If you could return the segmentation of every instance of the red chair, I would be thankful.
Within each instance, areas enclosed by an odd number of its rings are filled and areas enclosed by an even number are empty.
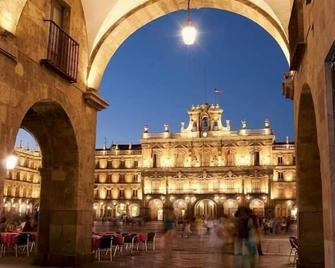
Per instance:
[[[118,249],[121,254],[124,246],[124,237],[121,236],[123,235],[112,235],[113,239],[113,244],[112,244],[114,247],[114,253],[113,255],[115,256]]]

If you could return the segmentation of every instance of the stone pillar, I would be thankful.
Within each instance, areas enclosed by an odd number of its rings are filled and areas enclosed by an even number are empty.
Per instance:
[[[320,164],[320,156],[317,138],[316,119],[311,91],[306,86],[300,98],[298,119],[297,152],[297,193],[298,215],[298,226],[299,252],[298,267],[324,267],[324,251],[323,212],[323,202]]]
[[[70,166],[68,170],[46,169],[41,169],[42,185],[39,218],[38,253],[36,259],[36,264],[47,265],[73,266],[90,261],[92,261],[90,239],[91,241],[92,213],[91,209],[84,210],[77,207],[76,200],[76,193],[74,184],[76,180],[71,183],[68,183],[72,176],[76,176],[76,172]]]
[[[0,157],[1,161],[0,162],[0,213],[4,212],[3,211],[3,203],[4,185],[4,181],[6,177],[6,170],[2,162],[4,158],[4,154],[0,152]]]

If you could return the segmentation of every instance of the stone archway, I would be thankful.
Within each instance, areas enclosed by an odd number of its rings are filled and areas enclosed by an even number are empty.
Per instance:
[[[124,203],[119,203],[116,207],[116,216],[119,217],[124,216],[122,215],[127,215],[127,205]]]
[[[320,156],[317,137],[316,118],[314,104],[311,91],[306,84],[302,90],[300,98],[298,115],[297,142],[297,193],[298,215],[299,261],[299,267],[324,267],[324,244],[323,221],[322,186],[320,166]]]
[[[262,200],[258,199],[253,199],[254,200],[251,200],[249,205],[250,209],[254,212],[253,213],[259,216],[264,216],[264,202]]]
[[[234,199],[228,199],[224,201],[224,214],[230,216],[228,217],[234,216],[234,215],[238,208],[238,201]]]
[[[184,10],[187,5],[187,0],[181,0],[174,1],[168,0],[153,0],[151,1],[135,1],[131,4],[125,5],[121,8],[121,6],[116,6],[110,10],[110,12],[97,31],[93,33],[94,37],[90,40],[91,52],[87,78],[87,83],[89,88],[99,89],[101,80],[105,69],[110,59],[126,39],[143,26],[160,17],[179,10]],[[228,0],[224,1],[218,0],[207,1],[199,0],[192,0],[191,7],[196,9],[205,8],[212,8],[224,10],[232,12],[248,18],[259,25],[272,36],[282,50],[288,62],[289,60],[289,53],[287,31],[288,33],[288,21],[291,11],[292,3],[288,1],[282,2],[280,7],[276,4],[263,0]],[[89,14],[94,18],[94,13],[84,5],[85,13]],[[281,10],[280,16],[275,12]]]
[[[133,203],[134,204],[130,204],[129,207],[129,216],[131,217],[135,217],[140,216],[140,208],[139,204]]]
[[[208,199],[202,199],[204,200],[200,200],[195,204],[194,209],[194,215],[197,217],[204,217],[209,218],[207,217],[216,218],[217,216],[217,207],[216,203],[212,200]]]
[[[186,216],[187,206],[187,202],[183,199],[178,199],[173,202],[174,215],[178,218],[176,219],[182,218]]]
[[[70,120],[65,111],[60,105],[55,102],[46,100],[38,102],[31,106],[23,118],[21,126],[32,134],[36,139],[40,147],[42,156],[41,181],[41,190],[40,199],[38,237],[38,253],[36,258],[36,262],[44,265],[49,263],[58,264],[71,264],[82,261],[89,256],[84,256],[85,250],[80,255],[77,251],[79,242],[83,248],[90,246],[77,239],[81,236],[86,237],[86,232],[77,227],[81,225],[79,221],[80,216],[84,213],[80,203],[79,172],[79,156],[76,136]]]
[[[163,202],[159,199],[152,199],[154,200],[150,200],[149,204],[150,212],[150,216],[151,220],[159,220],[159,221],[163,220]]]

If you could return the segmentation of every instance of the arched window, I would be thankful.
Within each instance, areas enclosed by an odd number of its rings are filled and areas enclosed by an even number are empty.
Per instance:
[[[193,121],[192,127],[192,131],[197,131],[197,122],[195,121]]]
[[[201,131],[203,132],[207,132],[209,129],[209,121],[208,117],[203,117],[201,123]]]

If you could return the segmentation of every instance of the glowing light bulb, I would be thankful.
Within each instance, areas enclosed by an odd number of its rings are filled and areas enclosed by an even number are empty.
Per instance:
[[[11,170],[15,168],[17,164],[18,160],[16,156],[14,155],[10,155],[6,158],[5,163],[5,165],[7,170]]]
[[[197,36],[197,30],[195,26],[190,22],[188,22],[182,29],[181,33],[183,41],[185,45],[192,45],[195,43]]]

